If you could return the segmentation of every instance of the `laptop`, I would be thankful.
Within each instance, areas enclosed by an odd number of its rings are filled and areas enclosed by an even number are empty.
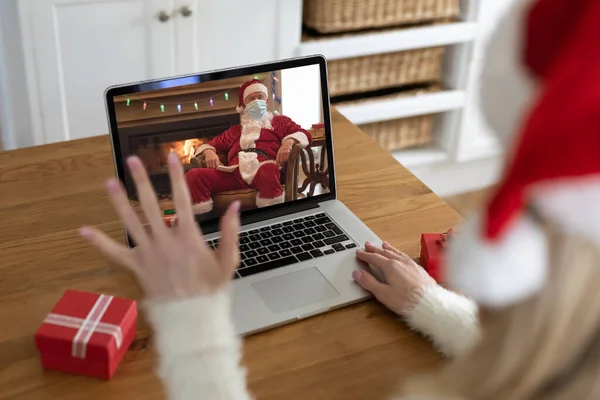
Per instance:
[[[183,163],[197,219],[209,245],[215,248],[219,245],[218,220],[227,207],[234,200],[242,201],[240,245],[241,263],[232,281],[233,299],[233,316],[238,333],[245,335],[319,314],[366,299],[369,295],[353,281],[351,274],[354,269],[364,267],[355,257],[355,251],[366,241],[381,243],[377,236],[338,199],[326,61],[321,55],[305,57],[113,86],[106,90],[105,98],[117,176],[125,185],[131,204],[143,219],[131,177],[125,166],[125,158],[138,154],[147,169],[168,226],[176,225],[176,211],[173,206],[165,159],[169,152],[176,152]],[[294,145],[283,162],[276,161],[281,144]],[[136,246],[126,231],[128,246]]]

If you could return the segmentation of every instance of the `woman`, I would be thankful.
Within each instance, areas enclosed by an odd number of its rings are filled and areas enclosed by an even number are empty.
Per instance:
[[[382,271],[388,282],[382,285],[365,271],[354,272],[354,279],[391,309],[404,317],[409,325],[431,337],[442,352],[455,358],[443,372],[405,384],[404,399],[600,399],[600,206],[600,57],[600,2],[593,0],[516,0],[507,12],[489,46],[482,98],[485,115],[492,128],[510,142],[508,134],[518,129],[521,110],[530,102],[529,94],[538,92],[513,145],[508,168],[495,196],[483,211],[470,217],[453,245],[447,269],[451,285],[477,302],[480,316],[475,302],[441,288],[406,256],[385,243],[381,249],[368,244],[356,256]],[[165,384],[170,399],[250,399],[240,361],[240,345],[228,313],[230,299],[227,288],[238,261],[237,234],[239,230],[238,203],[234,203],[221,220],[222,239],[218,251],[209,251],[193,218],[189,196],[180,163],[174,155],[168,158],[179,225],[175,230],[165,227],[147,174],[138,158],[127,160],[154,237],[149,237],[128,202],[123,188],[115,180],[107,183],[109,198],[139,247],[131,251],[93,228],[82,228],[80,233],[114,261],[133,271],[147,294],[146,310],[156,332],[156,344],[160,360],[158,372]],[[525,62],[516,63],[520,39],[524,37]],[[519,79],[520,67],[526,67],[530,80]]]

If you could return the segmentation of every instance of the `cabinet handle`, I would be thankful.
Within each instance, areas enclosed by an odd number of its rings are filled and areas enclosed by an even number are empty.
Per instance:
[[[180,11],[183,17],[188,17],[192,14],[192,10],[188,7],[190,6],[183,6]]]
[[[169,14],[167,12],[163,11],[161,11],[158,16],[159,21],[163,22],[163,23],[168,21],[170,18]]]

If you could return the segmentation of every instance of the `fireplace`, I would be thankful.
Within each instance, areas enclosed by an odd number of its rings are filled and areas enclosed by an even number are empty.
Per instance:
[[[171,188],[167,165],[167,154],[172,151],[178,154],[186,172],[196,167],[189,162],[195,150],[202,144],[207,142],[213,137],[223,132],[233,125],[239,124],[239,113],[205,118],[201,118],[127,127],[119,129],[119,134],[123,157],[125,158],[130,155],[138,155],[148,171],[150,179],[159,197],[163,199],[171,197]],[[129,198],[137,201],[137,196],[130,174],[126,170],[125,179]]]

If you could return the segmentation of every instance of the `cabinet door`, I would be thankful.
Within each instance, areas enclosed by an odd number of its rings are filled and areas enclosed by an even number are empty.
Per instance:
[[[108,86],[174,74],[174,62],[172,55],[174,37],[173,17],[163,22],[159,17],[162,10],[169,15],[173,12],[173,0],[30,0],[20,2],[20,15],[25,47],[28,86],[36,136],[36,144],[54,142],[93,136],[108,133],[108,127],[104,104],[103,93]]]
[[[177,74],[184,74],[273,60],[278,57],[279,41],[283,39],[279,35],[281,28],[280,23],[281,7],[296,7],[296,1],[282,0],[175,0],[177,20]]]

